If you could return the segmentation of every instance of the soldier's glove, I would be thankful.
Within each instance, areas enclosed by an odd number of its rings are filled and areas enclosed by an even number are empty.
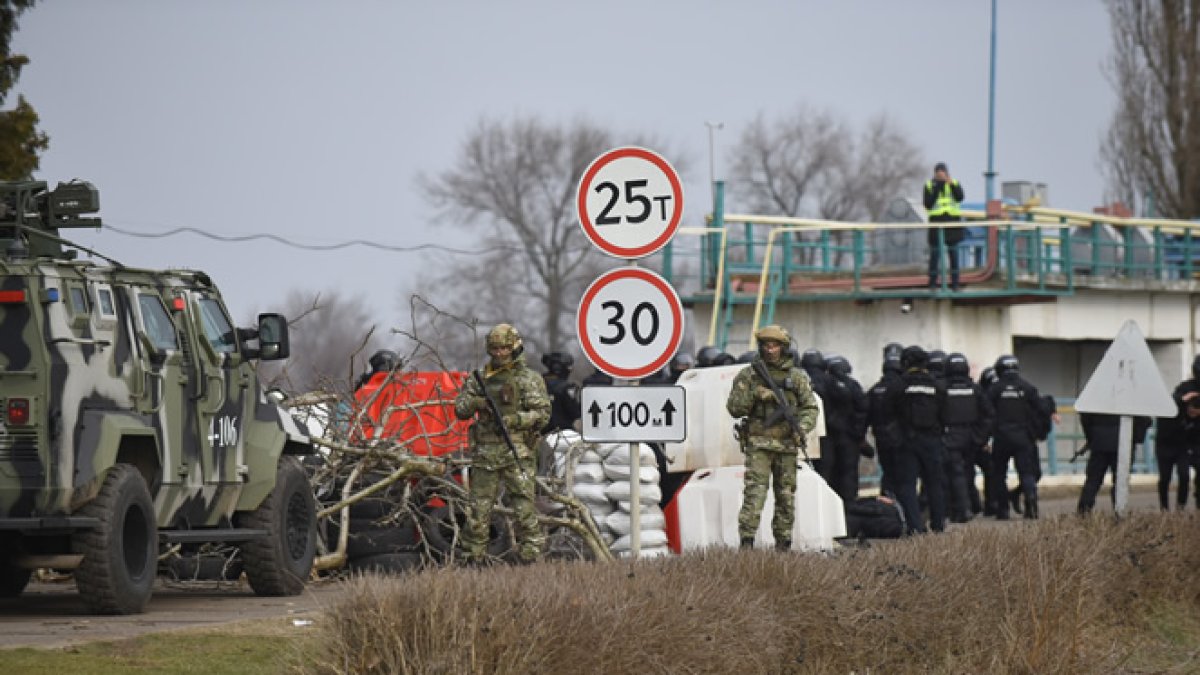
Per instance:
[[[756,388],[755,394],[757,399],[764,401],[770,401],[775,399],[774,394],[770,388],[761,385]]]

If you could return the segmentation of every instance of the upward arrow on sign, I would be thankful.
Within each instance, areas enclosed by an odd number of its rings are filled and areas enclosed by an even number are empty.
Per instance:
[[[1177,407],[1158,370],[1157,365],[1136,322],[1130,320],[1125,323],[1080,394],[1074,408],[1080,412],[1135,416],[1174,417],[1177,413]]]

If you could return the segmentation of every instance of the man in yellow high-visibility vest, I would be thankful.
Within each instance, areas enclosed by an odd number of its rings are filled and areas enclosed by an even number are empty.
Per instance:
[[[935,166],[933,178],[925,183],[923,202],[929,216],[929,222],[961,222],[960,204],[964,197],[962,186],[958,181],[950,177],[946,164],[940,162]],[[943,238],[951,272],[951,290],[960,289],[959,262],[957,247],[964,237],[964,227],[948,227],[946,228],[929,228],[927,237],[930,248],[928,275],[930,288],[937,288],[941,262],[941,248],[939,244],[939,232],[943,233]]]

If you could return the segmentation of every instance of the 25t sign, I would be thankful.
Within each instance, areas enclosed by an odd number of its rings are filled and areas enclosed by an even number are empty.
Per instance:
[[[577,197],[578,216],[585,235],[602,251],[616,258],[634,259],[650,255],[664,246],[678,230],[683,211],[682,185],[674,168],[660,155],[641,147],[623,147],[606,152],[591,163],[581,177]]]
[[[636,267],[627,267],[610,271],[600,276],[585,290],[577,315],[577,331],[585,356],[600,370],[616,378],[627,379],[641,379],[661,370],[678,350],[683,335],[683,317],[681,304],[675,291],[662,277],[647,269]]]

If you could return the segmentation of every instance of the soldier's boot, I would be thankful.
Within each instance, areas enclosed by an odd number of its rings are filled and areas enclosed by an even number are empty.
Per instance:
[[[754,537],[742,537],[740,543],[740,550],[750,550],[754,548]]]
[[[1022,509],[1020,501],[1021,497],[1021,491],[1017,488],[1008,491],[1008,495],[1011,505],[1013,511],[1018,514],[1022,514]]]
[[[1025,510],[1024,517],[1027,519],[1038,519],[1038,506],[1037,499],[1026,496],[1025,501]]]
[[[791,552],[792,542],[786,539],[776,540],[775,547],[776,552]]]

